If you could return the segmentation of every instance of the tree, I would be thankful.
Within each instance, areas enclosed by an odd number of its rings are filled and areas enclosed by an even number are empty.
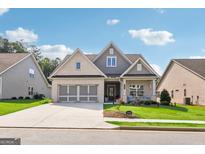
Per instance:
[[[18,41],[14,42],[10,42],[8,39],[0,37],[0,53],[24,53],[28,52],[26,47],[24,46],[22,42]]]
[[[169,105],[171,101],[171,98],[169,92],[165,89],[163,89],[160,95],[160,103],[164,105]]]
[[[46,78],[49,77],[54,70],[59,64],[61,61],[59,58],[57,58],[53,60],[52,60],[48,58],[44,58],[40,60],[39,63],[40,66]]]
[[[40,48],[39,48],[35,45],[30,45],[28,48],[28,50],[31,54],[32,52],[34,56],[38,62],[44,57],[41,55]]]
[[[0,53],[8,53],[12,52],[12,48],[8,40],[9,39],[5,39],[0,37]]]
[[[10,42],[12,48],[12,52],[19,53],[27,53],[28,52],[26,47],[24,47],[23,43],[18,41],[14,42]]]

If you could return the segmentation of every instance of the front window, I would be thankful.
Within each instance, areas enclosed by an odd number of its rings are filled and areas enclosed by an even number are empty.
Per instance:
[[[107,57],[106,66],[109,67],[116,67],[117,65],[117,60],[116,56],[109,56]]]
[[[130,93],[131,96],[135,97],[144,96],[144,85],[130,85],[129,89]]]
[[[79,61],[78,63],[77,61],[76,65],[76,69],[79,70],[81,66]]]

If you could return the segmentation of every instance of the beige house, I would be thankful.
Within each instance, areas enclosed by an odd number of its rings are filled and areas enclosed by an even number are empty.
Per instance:
[[[164,89],[168,90],[171,96],[173,102],[184,104],[185,102],[189,103],[189,102],[194,104],[205,105],[205,59],[173,59],[169,64],[159,83],[157,87],[157,91],[160,92]]]
[[[117,98],[122,98],[125,102],[129,101],[134,98],[145,99],[156,99],[155,93],[156,85],[156,81],[159,76],[148,63],[140,54],[125,54],[115,45],[111,42],[98,54],[84,54],[80,49],[76,49],[76,51],[71,55],[67,55],[60,65],[56,69],[49,78],[52,82],[52,89],[51,96],[55,102],[111,102],[116,101]]]
[[[13,97],[17,97],[17,98],[21,96],[24,97],[28,97],[32,98],[34,94],[38,93],[39,94],[43,94],[48,97],[50,97],[50,85],[49,85],[33,55],[29,53],[0,53],[0,99],[10,99]]]

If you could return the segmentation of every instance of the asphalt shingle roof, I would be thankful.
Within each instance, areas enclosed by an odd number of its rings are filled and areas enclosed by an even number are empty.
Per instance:
[[[31,53],[0,53],[0,73],[4,71],[5,70],[18,62]]]
[[[198,74],[204,77],[205,77],[205,59],[175,59],[173,60],[188,68]]]

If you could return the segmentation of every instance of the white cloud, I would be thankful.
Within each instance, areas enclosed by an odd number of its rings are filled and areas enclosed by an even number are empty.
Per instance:
[[[38,38],[38,35],[34,33],[34,32],[27,29],[25,29],[20,27],[14,30],[9,30],[5,31],[4,37],[5,37],[11,41],[22,41],[28,43],[36,42]]]
[[[54,45],[45,45],[39,46],[41,52],[43,56],[54,59],[58,57],[58,58],[62,59],[68,54],[73,52],[74,51],[70,48],[65,46],[66,45],[61,44],[58,44]]]
[[[121,21],[118,19],[108,19],[106,23],[108,24],[106,25],[112,26],[117,24]]]
[[[9,11],[9,9],[7,8],[0,8],[0,16]]]
[[[167,11],[165,9],[157,8],[154,9],[154,10],[159,13],[162,14],[163,14]]]
[[[188,58],[193,59],[205,59],[205,56],[191,56]]]
[[[173,39],[173,34],[167,31],[154,31],[150,28],[146,28],[148,29],[131,30],[128,31],[132,38],[137,38],[141,40],[147,45],[164,45],[168,43],[175,42],[174,37]]]
[[[162,72],[160,66],[156,64],[151,64],[152,68],[160,75],[162,75]]]

